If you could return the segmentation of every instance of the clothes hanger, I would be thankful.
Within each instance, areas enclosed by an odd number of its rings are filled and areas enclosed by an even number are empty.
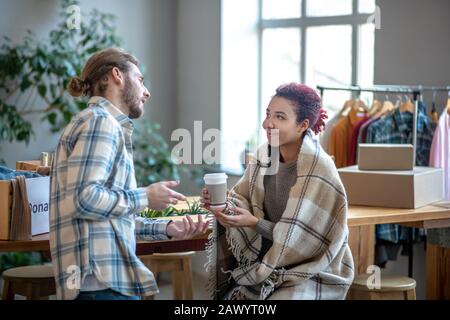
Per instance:
[[[402,96],[399,94],[397,94],[397,99],[395,104],[395,108],[401,107],[399,106],[402,104],[403,100]]]
[[[409,96],[405,94],[405,102],[400,105],[400,112],[407,112],[414,113],[414,105],[411,101],[410,97]]]
[[[348,111],[351,110],[353,103],[354,100],[352,99],[350,99],[346,101],[342,107],[339,113],[340,116],[344,116],[348,114],[347,110]]]
[[[353,107],[353,105],[355,100],[354,99],[350,99],[346,101],[345,102],[341,109],[339,113],[339,116],[347,116],[350,110],[351,111]]]
[[[356,100],[357,101],[356,106],[354,104],[354,107],[356,107],[358,112],[360,112],[367,113],[368,109],[367,105],[361,98],[361,91],[358,91],[357,97]]]
[[[387,94],[385,95],[386,99],[383,103],[381,110],[380,110],[372,117],[382,117],[388,114],[394,110],[395,108],[395,107],[391,101],[389,99]]]
[[[376,93],[374,93],[374,99],[372,103],[372,105],[369,111],[368,112],[368,116],[372,116],[381,110],[382,106],[381,102],[377,99]],[[387,100],[387,96],[386,94],[386,98]]]
[[[364,113],[364,115],[367,111],[367,107],[363,100],[357,99],[353,101],[352,108],[352,109],[357,112],[360,113]]]
[[[432,105],[432,109],[430,113],[430,117],[433,123],[436,124],[438,123],[439,119],[438,113],[436,109],[436,96],[437,92],[435,89],[433,92]]]
[[[347,116],[352,124],[354,124],[360,120],[365,116],[367,112],[367,108],[365,104],[360,98],[360,91],[358,91],[356,97],[353,101],[352,99],[351,107],[349,111],[346,116]]]
[[[391,113],[396,110],[400,107],[403,101],[403,99],[401,95],[399,94],[397,94],[397,99],[395,103],[395,104],[390,101],[387,103],[387,107],[385,109],[386,112]]]

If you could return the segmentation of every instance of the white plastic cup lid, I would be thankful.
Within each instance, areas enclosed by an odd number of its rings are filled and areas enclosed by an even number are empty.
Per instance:
[[[213,209],[224,209],[226,208],[226,204],[222,204],[220,205],[210,205],[210,208]]]
[[[212,174],[205,174],[204,177],[205,184],[210,185],[226,183],[227,181],[227,175],[224,173],[214,173]]]

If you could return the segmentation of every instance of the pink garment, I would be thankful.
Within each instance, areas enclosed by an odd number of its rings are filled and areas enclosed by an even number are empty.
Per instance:
[[[444,169],[444,200],[450,200],[450,117],[446,108],[441,115],[439,119],[438,125],[436,129],[434,134],[430,152],[430,158],[429,165],[433,167],[439,167]]]

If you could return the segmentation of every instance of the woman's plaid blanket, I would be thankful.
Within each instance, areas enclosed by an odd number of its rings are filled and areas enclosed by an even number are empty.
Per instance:
[[[354,276],[353,259],[348,245],[347,204],[345,191],[333,161],[322,149],[317,139],[313,138],[310,130],[307,131],[299,154],[297,165],[297,181],[291,189],[286,207],[281,219],[275,226],[273,234],[273,245],[260,262],[257,258],[261,247],[261,235],[251,228],[224,228],[216,223],[208,245],[208,260],[206,267],[209,273],[208,287],[213,299],[344,299]],[[267,144],[259,149],[257,158],[248,165],[243,177],[229,192],[228,205],[247,209],[257,217],[264,218],[263,205],[265,191],[263,181],[264,175],[277,166],[276,160],[269,166],[268,148]]]

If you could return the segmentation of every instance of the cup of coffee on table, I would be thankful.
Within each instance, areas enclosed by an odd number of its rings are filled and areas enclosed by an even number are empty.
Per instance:
[[[215,209],[225,208],[226,204],[227,196],[227,175],[224,173],[215,173],[211,174],[205,174],[204,178],[205,186],[209,193],[210,197],[210,208]]]

